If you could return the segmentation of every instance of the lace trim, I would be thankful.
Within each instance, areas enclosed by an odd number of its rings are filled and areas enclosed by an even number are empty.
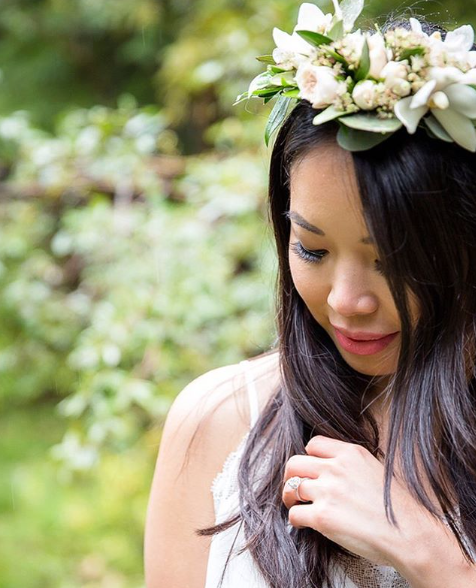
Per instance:
[[[219,503],[233,494],[238,491],[238,486],[236,473],[237,467],[236,463],[241,455],[247,439],[249,435],[249,431],[248,431],[238,446],[236,450],[232,451],[227,457],[220,472],[216,476],[212,482],[211,489],[215,502],[215,506],[218,510]]]

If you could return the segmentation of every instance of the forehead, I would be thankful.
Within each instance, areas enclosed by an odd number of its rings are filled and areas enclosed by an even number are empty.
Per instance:
[[[314,219],[318,225],[323,218],[335,219],[365,226],[357,181],[353,164],[352,155],[335,144],[330,144],[316,148],[292,166],[290,173],[290,184],[291,210],[296,211],[312,223]]]

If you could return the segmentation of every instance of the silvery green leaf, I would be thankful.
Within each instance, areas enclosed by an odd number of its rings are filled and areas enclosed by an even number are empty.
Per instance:
[[[444,91],[449,100],[450,107],[458,112],[471,119],[476,119],[476,92],[473,88],[468,86],[468,85],[456,83],[457,84],[452,84],[446,87]]]
[[[344,24],[343,20],[337,20],[328,32],[328,36],[330,37],[332,41],[337,41],[341,39],[344,35]]]
[[[295,32],[302,37],[306,41],[312,45],[317,47],[323,44],[329,44],[333,42],[333,39],[329,37],[316,32],[304,30],[299,30]]]
[[[476,130],[472,122],[469,118],[450,108],[442,110],[436,108],[431,110],[434,117],[435,116],[445,130],[454,140],[458,144],[464,148],[476,153]]]
[[[444,129],[437,119],[431,115],[422,119],[426,125],[431,131],[436,138],[440,139],[447,142],[454,142],[450,135]]]
[[[346,31],[351,31],[354,26],[355,22],[362,12],[364,7],[364,0],[343,0],[340,5],[342,12],[344,24]]]
[[[356,72],[355,77],[356,81],[360,81],[366,79],[370,70],[370,54],[368,42],[368,38],[366,37],[363,45],[361,58],[360,61],[359,66]]]
[[[388,119],[379,119],[376,115],[368,114],[355,114],[347,116],[341,118],[340,121],[347,126],[354,129],[374,133],[392,133],[400,129],[404,124],[396,118]]]
[[[345,114],[342,110],[338,110],[332,105],[321,112],[314,117],[313,122],[314,125],[318,125],[343,116]]]
[[[270,137],[274,132],[281,124],[285,118],[287,113],[288,108],[292,100],[292,98],[280,95],[277,100],[270,115],[266,126],[265,133],[265,140],[266,146],[268,146]]]
[[[254,94],[255,91],[264,88],[269,84],[270,75],[267,71],[259,74],[254,78],[249,85],[248,90],[248,94]]]
[[[344,149],[351,151],[366,151],[378,145],[390,137],[394,133],[385,133],[385,134],[362,131],[351,129],[343,125],[341,125],[337,134],[337,143]],[[339,119],[340,122],[343,119]]]
[[[275,65],[275,61],[272,55],[264,55],[256,57],[256,60],[268,64]]]

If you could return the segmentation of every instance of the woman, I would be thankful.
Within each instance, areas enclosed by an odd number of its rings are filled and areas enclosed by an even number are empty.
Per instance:
[[[476,260],[476,154],[456,128],[446,123],[442,97],[433,95],[413,113],[405,109],[403,96],[391,90],[392,108],[401,122],[377,137],[363,127],[347,132],[339,118],[315,121],[316,110],[330,106],[323,100],[300,99],[280,129],[273,148],[270,171],[270,208],[279,259],[278,316],[279,348],[248,362],[213,370],[191,383],[178,397],[167,417],[149,505],[145,552],[147,587],[225,588],[322,588],[469,588],[476,585],[476,395],[475,384]],[[304,79],[302,61],[287,68],[290,52],[280,46],[274,56],[282,75],[297,68],[293,79]],[[320,20],[314,32],[328,35],[339,20],[313,12]],[[387,80],[381,68],[375,77],[368,70],[376,65],[375,51],[364,73],[368,81]],[[260,82],[249,89],[265,97],[270,88]],[[352,57],[342,40],[339,49],[349,63]],[[351,108],[368,97],[357,90]],[[427,24],[421,33],[426,39],[433,30]],[[458,104],[448,89],[449,105]],[[428,110],[440,124],[428,121]],[[358,59],[365,62],[364,48]]]

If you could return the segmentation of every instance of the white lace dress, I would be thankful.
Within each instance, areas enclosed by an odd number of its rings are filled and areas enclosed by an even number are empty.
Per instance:
[[[264,579],[248,550],[238,555],[238,550],[244,543],[244,532],[236,525],[212,537],[209,555],[205,588],[218,588],[229,552],[233,545],[233,551],[227,566],[223,581],[222,588],[269,588],[269,584]],[[341,566],[336,566],[335,577],[336,588],[410,588],[409,584],[393,567],[376,565],[362,557],[357,560],[349,560],[349,564],[345,569]],[[211,489],[213,495],[215,512],[215,524],[220,523],[239,511],[237,474],[239,462],[248,436],[248,432],[239,445],[227,458],[221,471],[214,480]],[[256,389],[245,359],[243,363],[247,383],[252,428],[258,417],[259,410]]]

